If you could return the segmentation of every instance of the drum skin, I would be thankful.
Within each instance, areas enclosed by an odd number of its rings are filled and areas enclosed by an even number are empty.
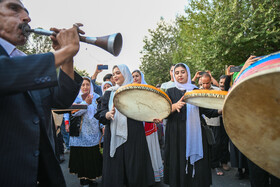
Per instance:
[[[192,90],[194,91],[186,92],[184,96],[184,101],[190,104],[201,107],[213,109],[222,109],[223,107],[225,96],[227,95],[227,91],[208,90]]]
[[[140,121],[153,122],[153,119],[163,119],[169,116],[170,112],[171,114],[172,104],[170,98],[162,91],[154,87],[149,85],[137,84],[129,84],[119,88],[116,92],[113,101],[115,106],[119,112],[132,119]]]
[[[253,162],[276,177],[280,178],[280,60],[277,62],[266,65],[263,64],[255,69],[249,70],[246,72],[252,72],[246,76],[241,75],[237,84],[234,84],[228,95],[226,97],[223,109],[223,118],[226,131],[232,141],[241,152]]]

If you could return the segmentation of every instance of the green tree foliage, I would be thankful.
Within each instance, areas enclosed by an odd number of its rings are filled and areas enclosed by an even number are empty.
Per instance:
[[[259,56],[265,55],[279,50],[280,38],[280,1],[268,0],[190,0],[188,5],[185,10],[185,15],[177,16],[175,25],[178,30],[178,34],[176,38],[177,50],[172,51],[171,58],[174,63],[185,62],[190,66],[192,77],[197,70],[210,70],[216,79],[224,73],[225,65],[238,65],[244,62],[252,54]],[[157,35],[153,34],[150,40],[158,41]],[[154,61],[146,62],[141,66],[149,66]],[[162,76],[162,73],[153,75],[160,80],[159,76]],[[149,50],[149,47],[144,46],[144,48]],[[146,55],[154,55],[147,52]],[[145,57],[147,59],[154,57]],[[145,44],[150,45],[147,41]],[[151,74],[149,78],[152,78]]]
[[[84,70],[80,70],[75,67],[74,66],[74,70],[81,76],[85,76],[90,77],[88,73]]]
[[[154,30],[149,29],[150,37],[144,37],[144,45],[143,49],[140,53],[142,53],[140,70],[145,74],[145,78],[147,82],[152,85],[159,83],[165,82],[170,80],[169,70],[171,65],[173,64],[173,54],[175,50],[176,52],[177,47],[176,38],[178,33],[176,27],[166,23],[162,18],[157,26],[158,27]]]
[[[23,46],[19,46],[18,48],[27,54],[37,54],[49,52],[52,48],[52,43],[49,37],[47,36],[40,35],[32,33],[31,33],[26,44]]]
[[[47,36],[40,35],[32,33],[31,33],[26,44],[22,46],[18,46],[17,48],[27,54],[37,54],[44,53],[48,52],[52,50],[52,44],[51,39]],[[84,76],[88,76],[89,78],[89,74],[84,70],[80,70],[75,67],[74,68],[74,69],[79,75]],[[57,73],[59,72],[59,68],[57,68]]]

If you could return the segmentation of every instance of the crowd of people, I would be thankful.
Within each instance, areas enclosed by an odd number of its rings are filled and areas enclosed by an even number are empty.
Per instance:
[[[278,178],[271,175],[246,158],[230,140],[224,128],[222,117],[222,110],[201,108],[184,102],[183,97],[185,93],[196,89],[213,90],[229,90],[230,82],[234,75],[228,70],[227,75],[221,75],[219,82],[214,79],[210,71],[203,72],[197,71],[192,79],[188,64],[180,63],[170,66],[170,81],[155,86],[166,92],[172,103],[172,111],[166,119],[156,119],[151,123],[132,119],[124,115],[114,106],[113,99],[118,88],[128,84],[147,84],[143,74],[140,70],[130,71],[127,65],[123,64],[114,66],[111,73],[104,76],[102,84],[98,85],[96,81],[98,75],[101,71],[97,65],[95,73],[90,77],[82,77],[74,72],[73,63],[73,57],[79,52],[79,34],[84,32],[79,28],[82,24],[74,24],[72,28],[66,29],[51,28],[58,34],[50,37],[53,43],[54,52],[28,56],[19,50],[15,46],[24,44],[28,38],[22,32],[21,27],[31,21],[28,12],[20,0],[0,0],[0,75],[1,79],[0,90],[1,127],[0,136],[0,186],[67,186],[58,161],[63,162],[63,152],[69,152],[69,172],[78,176],[81,186],[97,186],[96,180],[102,177],[102,187],[145,187],[152,186],[156,183],[162,181],[172,187],[204,187],[212,185],[211,167],[219,177],[231,168],[229,166],[238,168],[238,178],[242,179],[248,176],[253,187],[270,186],[280,186],[280,182]],[[86,109],[78,110],[64,113],[59,133],[57,133],[51,113],[52,108],[68,108],[73,104],[87,105]],[[258,58],[251,56],[245,63],[241,72]],[[59,77],[55,70],[60,66]],[[213,135],[213,140],[209,139],[209,133]],[[60,149],[65,146],[65,151]],[[58,134],[61,134],[59,142]]]
[[[139,70],[130,71],[127,66],[123,64],[114,66],[112,74],[105,75],[101,87],[98,85],[92,86],[96,90],[102,90],[102,94],[97,99],[99,104],[94,116],[105,127],[104,142],[102,182],[102,186],[153,186],[154,183],[162,181],[170,186],[210,186],[212,182],[211,169],[215,171],[216,175],[221,176],[232,168],[237,168],[236,178],[240,180],[243,179],[249,179],[249,169],[251,173],[250,179],[252,186],[264,186],[269,180],[262,179],[262,183],[259,178],[259,172],[265,172],[242,154],[234,145],[230,140],[225,130],[222,118],[222,111],[197,107],[187,104],[183,100],[183,96],[186,91],[190,91],[195,89],[212,90],[219,90],[224,91],[229,89],[229,80],[232,80],[233,74],[228,66],[226,75],[220,77],[219,82],[214,79],[210,71],[203,72],[198,71],[191,80],[190,70],[186,64],[181,63],[170,66],[170,81],[162,84],[158,84],[157,88],[164,90],[172,101],[172,113],[165,119],[155,119],[153,123],[141,122],[128,118],[119,112],[113,105],[113,99],[115,91],[121,86],[133,83],[142,84],[147,84],[144,78],[144,74]],[[99,72],[97,64],[96,70],[91,79],[92,85],[96,84],[95,81]],[[266,178],[272,177],[274,181],[278,184],[279,180],[266,172]],[[211,141],[206,137],[209,132],[213,134],[214,140]],[[257,60],[252,61],[250,56],[244,66]],[[254,170],[250,169],[248,163],[252,163]],[[87,179],[94,182],[98,177]],[[78,174],[79,178],[86,178],[86,174],[82,177]],[[112,172],[118,169],[118,173]]]

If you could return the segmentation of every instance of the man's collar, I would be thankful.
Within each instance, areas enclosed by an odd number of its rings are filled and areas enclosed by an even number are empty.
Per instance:
[[[10,56],[13,51],[14,51],[16,47],[12,44],[2,38],[0,38],[0,44],[5,50],[8,54]]]

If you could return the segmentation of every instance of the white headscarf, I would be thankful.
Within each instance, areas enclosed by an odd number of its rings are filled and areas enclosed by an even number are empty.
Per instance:
[[[93,105],[95,106],[93,107],[88,107],[87,112],[90,120],[91,119],[93,118],[95,113],[96,113],[97,105],[95,101],[96,99],[100,97],[99,95],[95,93],[93,89],[93,85],[90,78],[88,77],[83,77],[84,80],[88,80],[90,83],[90,95],[93,95],[92,104]],[[81,88],[79,92],[79,93],[74,102],[74,103],[79,104],[83,102],[82,95],[83,94],[81,90]]]
[[[140,72],[141,79],[141,83],[139,84],[143,84],[147,85],[147,84],[144,78],[144,74],[139,70],[135,70],[132,72],[136,72],[139,73]]]
[[[194,177],[195,171],[195,167],[194,163],[199,160],[203,158],[203,149],[202,138],[201,125],[199,113],[199,107],[192,105],[187,103],[186,110],[187,108],[186,115],[186,158],[187,162],[186,169],[186,173],[188,173],[188,160],[190,160],[190,164],[193,165],[193,170],[192,177]],[[173,73],[173,76],[176,88],[180,90],[192,91],[195,87],[196,89],[198,87],[192,84],[191,83],[191,76],[189,68],[186,64],[180,63],[175,65]],[[178,66],[180,64],[184,65],[186,69],[188,74],[188,78],[187,83],[183,84],[179,83],[175,78],[175,70]]]
[[[106,81],[102,83],[101,87],[102,91],[102,94],[104,94],[104,88],[105,84],[110,84],[112,87],[113,85],[110,81]]]
[[[113,157],[115,153],[117,148],[127,141],[127,133],[128,135],[127,128],[127,117],[122,114],[116,109],[115,110],[114,120],[111,120],[110,126],[111,132],[110,152],[110,156]],[[128,85],[126,84],[130,84],[134,81],[133,80],[131,73],[129,69],[125,64],[120,64],[122,65],[117,65],[124,78],[124,81],[122,85],[117,85],[108,89],[109,91],[110,89],[111,93],[109,103],[109,110],[111,110],[113,106],[113,98],[117,89],[121,86]]]

